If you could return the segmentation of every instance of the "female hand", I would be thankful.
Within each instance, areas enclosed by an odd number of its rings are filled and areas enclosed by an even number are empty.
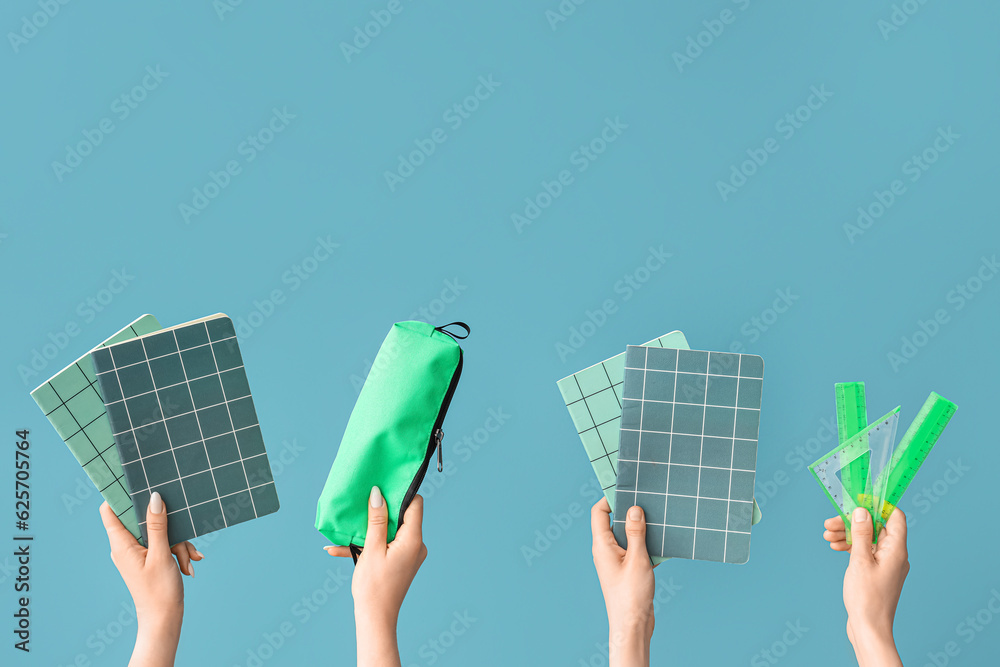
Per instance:
[[[411,583],[427,555],[427,549],[422,540],[423,497],[416,495],[404,515],[403,520],[392,543],[387,545],[388,509],[378,487],[373,487],[369,501],[369,518],[364,548],[357,561],[352,581],[352,593],[355,603],[358,649],[358,665],[376,665],[380,667],[400,664],[396,639],[396,627],[400,608]],[[348,557],[352,554],[348,546],[332,546],[324,548],[331,556]]]
[[[130,666],[135,667],[165,667],[173,664],[179,640],[183,609],[183,590],[181,570],[193,577],[192,560],[198,561],[205,557],[187,541],[170,548],[167,533],[167,512],[160,495],[155,492],[151,495],[147,511],[147,535],[149,546],[144,548],[123,525],[105,501],[100,510],[110,543],[112,560],[122,576],[135,604],[138,628],[138,635]]]
[[[649,647],[655,623],[653,603],[655,580],[653,569],[645,544],[646,523],[642,509],[637,506],[630,508],[626,521],[627,549],[623,549],[618,545],[610,525],[611,511],[607,498],[602,498],[592,509],[593,556],[605,601],[609,622],[610,667],[649,666]]]
[[[872,545],[873,524],[870,513],[863,508],[857,508],[852,517],[852,545],[847,544],[844,524],[840,516],[826,520],[824,537],[835,551],[850,551],[851,557],[844,579],[843,596],[848,615],[847,631],[860,664],[883,665],[901,665],[893,637],[894,616],[909,567],[906,540],[907,535],[905,514],[899,509],[894,510],[880,534],[877,545]]]

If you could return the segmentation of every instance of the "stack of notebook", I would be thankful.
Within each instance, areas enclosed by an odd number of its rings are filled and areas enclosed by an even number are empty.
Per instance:
[[[173,544],[274,512],[279,504],[241,354],[232,321],[220,314],[163,330],[152,315],[144,315],[32,392],[33,397],[124,525],[145,543],[145,514],[151,492],[159,492],[167,506],[169,539]]]
[[[629,346],[623,353],[562,379],[557,383],[598,479],[614,512],[613,528],[620,545],[625,546],[625,514],[633,504],[644,508],[647,524],[647,549],[654,563],[673,557],[744,564],[749,558],[750,529],[762,518],[753,496],[763,370],[763,362],[758,356],[690,350],[684,335],[677,330],[640,346]]]

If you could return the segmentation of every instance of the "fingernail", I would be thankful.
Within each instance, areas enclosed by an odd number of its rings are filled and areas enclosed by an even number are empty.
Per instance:
[[[150,511],[154,514],[158,514],[162,513],[164,507],[162,499],[158,492],[153,492],[150,497],[149,502],[149,507]]]
[[[628,518],[633,521],[641,521],[643,514],[641,507],[635,506],[629,509]]]
[[[193,564],[189,563],[188,565],[189,573],[192,578],[196,575],[193,568]]]
[[[205,557],[203,553],[197,550],[195,550],[194,554],[203,559],[205,558]]]
[[[381,508],[383,505],[383,498],[381,492],[377,486],[372,488],[370,498],[370,504],[372,508]]]
[[[853,518],[852,520],[856,523],[864,523],[868,518],[868,514],[867,510],[861,507],[857,507],[853,512]]]

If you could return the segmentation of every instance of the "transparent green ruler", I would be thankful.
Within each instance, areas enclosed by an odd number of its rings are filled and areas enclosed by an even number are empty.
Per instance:
[[[865,387],[863,382],[852,382],[850,383],[836,383],[835,388],[836,407],[838,430],[838,441],[841,445],[851,438],[865,429],[868,425],[866,405]],[[868,477],[868,469],[869,461],[867,457],[859,457],[842,470],[842,474],[845,488],[852,489],[864,486]]]
[[[957,405],[932,391],[920,411],[903,436],[893,455],[890,463],[880,476],[886,479],[880,482],[885,485],[886,490],[881,512],[875,518],[877,531],[882,528],[945,428],[957,410]]]
[[[899,406],[892,411],[850,438],[809,467],[812,472],[843,519],[847,533],[847,542],[851,543],[850,516],[857,507],[864,507],[874,516],[873,508],[882,506],[885,498],[888,475],[879,475],[890,464],[898,421]],[[863,478],[849,473],[863,468],[867,471]]]
[[[810,467],[844,520],[847,531],[847,542],[851,543],[850,514],[858,506],[867,508],[876,521],[875,540],[957,409],[954,404],[933,391],[903,436],[898,446],[894,445],[895,425],[891,425],[893,439],[885,440],[886,429],[877,428],[886,418],[866,428],[863,424],[867,421],[864,382],[835,384],[839,446]],[[891,415],[899,413],[897,408]]]

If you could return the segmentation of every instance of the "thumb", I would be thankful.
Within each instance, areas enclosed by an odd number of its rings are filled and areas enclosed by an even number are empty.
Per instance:
[[[158,492],[153,492],[149,499],[146,515],[147,541],[148,555],[154,557],[170,556],[170,549],[167,525],[167,510],[161,496]]]
[[[858,507],[853,512],[851,519],[852,544],[850,561],[850,565],[867,565],[874,562],[871,546],[873,531],[873,524],[870,513],[863,507]]]
[[[368,526],[364,545],[366,554],[369,550],[379,553],[385,553],[387,540],[388,512],[385,500],[379,488],[375,485],[371,491],[368,510]]]
[[[649,562],[649,558],[645,541],[646,533],[646,523],[643,509],[638,506],[634,506],[629,509],[626,518],[626,523],[625,530],[627,538],[627,548],[625,557],[627,561]]]

